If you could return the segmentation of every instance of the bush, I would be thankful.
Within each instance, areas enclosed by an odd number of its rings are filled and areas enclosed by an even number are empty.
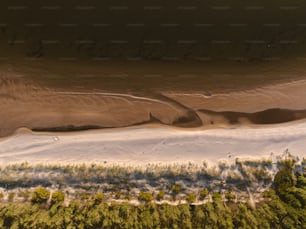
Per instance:
[[[201,190],[199,194],[201,200],[205,199],[205,197],[209,194],[208,190],[204,188],[204,189]]]
[[[181,190],[181,186],[177,184],[176,184],[172,186],[171,190],[174,195],[177,195]]]
[[[58,203],[59,203],[63,202],[65,198],[65,194],[61,191],[54,191],[52,194],[51,200],[53,204]]]
[[[50,196],[50,192],[45,188],[43,187],[37,187],[33,193],[32,198],[32,202],[35,203],[43,203],[47,202]]]
[[[196,200],[196,195],[192,193],[188,193],[190,194],[187,194],[186,199],[189,203],[194,203]]]
[[[80,194],[80,198],[82,201],[86,201],[90,200],[91,196],[90,193],[85,192],[81,192]]]
[[[236,197],[233,193],[230,192],[225,194],[226,199],[230,202],[233,202],[234,201]]]
[[[94,199],[95,204],[98,204],[102,203],[104,196],[102,192],[99,192],[95,194]]]
[[[165,195],[165,192],[161,190],[160,190],[157,195],[157,200],[161,201],[161,199],[162,201]]]
[[[153,199],[153,195],[151,193],[145,192],[141,192],[139,195],[138,199],[141,201],[148,202],[152,201]]]
[[[214,192],[212,195],[213,201],[217,201],[222,199],[222,194],[217,192]]]

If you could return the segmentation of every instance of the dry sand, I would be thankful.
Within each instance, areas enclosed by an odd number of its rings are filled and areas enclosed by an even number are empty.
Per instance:
[[[22,131],[11,137],[1,140],[0,145],[0,164],[7,164],[25,162],[34,163],[46,163],[50,164],[59,163],[67,164],[70,163],[98,163],[132,165],[144,165],[148,163],[167,164],[192,162],[201,164],[204,160],[209,163],[215,163],[221,160],[228,160],[233,161],[236,157],[243,158],[269,158],[282,153],[288,148],[292,154],[302,159],[306,156],[305,150],[306,144],[306,123],[302,122],[294,122],[290,124],[284,124],[276,126],[269,126],[253,128],[219,129],[204,130],[198,129],[193,131],[155,125],[157,126],[147,126],[102,130],[98,130],[70,133],[40,133],[40,134]]]

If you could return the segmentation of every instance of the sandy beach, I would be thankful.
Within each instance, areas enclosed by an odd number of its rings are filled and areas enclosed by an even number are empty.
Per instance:
[[[111,163],[136,164],[185,162],[189,161],[201,163],[204,161],[213,162],[241,157],[270,157],[272,152],[278,155],[288,148],[295,156],[305,157],[304,153],[306,134],[306,104],[303,99],[306,95],[306,81],[304,75],[304,69],[301,63],[287,64],[287,71],[278,64],[265,65],[258,73],[258,78],[246,75],[251,68],[222,68],[212,65],[207,70],[200,65],[183,65],[187,68],[175,68],[171,63],[164,69],[161,64],[150,64],[137,70],[137,65],[129,65],[127,78],[110,77],[103,85],[104,79],[98,73],[109,73],[116,70],[112,64],[94,68],[93,78],[80,73],[91,72],[89,66],[67,70],[61,65],[51,70],[36,67],[39,65],[25,67],[24,63],[16,66],[3,65],[0,81],[0,159],[2,164],[14,163],[27,161],[33,163]],[[157,77],[141,78],[151,67],[159,66],[164,73],[161,79]],[[178,73],[183,70],[188,71],[197,66],[201,77],[177,77]],[[97,82],[95,86],[90,84],[79,87],[83,83],[81,75],[86,82]],[[226,72],[231,72],[231,80],[226,81]],[[219,87],[218,80],[224,83],[228,89]],[[283,79],[278,78],[279,71],[283,72]],[[159,88],[154,87],[152,79],[158,83]],[[217,76],[205,78],[206,73]],[[73,77],[73,71],[81,74]],[[120,82],[125,85],[124,89],[120,87]],[[20,128],[29,130],[19,132]],[[176,74],[176,78],[171,77]]]
[[[294,122],[294,123],[275,126],[269,126],[253,128],[245,127],[230,129],[219,129],[203,130],[199,129],[190,131],[171,127],[157,126],[147,126],[102,130],[95,130],[82,132],[68,133],[33,133],[29,131],[21,130],[14,136],[1,140],[0,145],[0,164],[6,164],[26,162],[33,163],[55,164],[60,163],[64,164],[97,163],[131,165],[144,165],[150,163],[164,164],[183,163],[191,162],[200,164],[205,161],[210,164],[214,164],[221,160],[233,162],[237,158],[251,158],[249,159],[272,158],[283,153],[287,149],[294,155],[301,159],[305,157],[306,122]]]

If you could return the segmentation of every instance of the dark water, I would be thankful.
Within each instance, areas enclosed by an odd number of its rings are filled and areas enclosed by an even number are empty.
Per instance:
[[[296,0],[247,1],[237,0],[212,0],[196,1],[172,0],[166,1],[158,0],[130,1],[114,0],[110,1],[90,0],[73,0],[61,1],[57,0],[33,1],[0,1],[0,64],[10,63],[11,67],[3,66],[2,69],[10,69],[44,84],[67,87],[85,87],[119,91],[132,91],[142,93],[149,90],[161,90],[184,89],[189,91],[226,90],[234,90],[241,87],[295,79],[305,75],[303,66],[306,60],[306,2]]]
[[[25,127],[35,130],[77,130],[93,128],[120,127],[153,122],[184,127],[197,127],[210,124],[210,120],[203,119],[203,114],[210,117],[221,116],[230,123],[236,124],[241,117],[255,124],[267,124],[284,122],[304,118],[304,110],[278,109],[273,103],[256,113],[242,113],[233,109],[225,110],[218,108],[218,112],[206,109],[204,103],[202,111],[164,95],[168,92],[199,94],[210,97],[216,94],[254,89],[305,78],[306,74],[306,2],[294,0],[250,1],[235,0],[225,1],[216,0],[162,1],[151,0],[137,1],[123,1],[119,0],[103,1],[93,0],[89,1],[29,1],[13,0],[0,3],[0,135],[5,136],[11,134],[20,127]]]
[[[97,0],[71,0],[61,1],[57,0],[33,1],[14,0],[0,2],[0,36],[1,58],[9,58],[14,55],[30,58],[52,58],[68,61],[87,59],[103,60],[108,59],[127,59],[132,61],[140,59],[170,61],[185,60],[200,61],[204,62],[214,60],[245,61],[274,61],[280,58],[303,58],[306,50],[305,40],[306,30],[306,2],[298,0],[257,0],[253,1],[233,0],[206,0],[202,1],[194,0],[171,0],[167,1],[159,0],[124,1],[120,0],[103,1]]]

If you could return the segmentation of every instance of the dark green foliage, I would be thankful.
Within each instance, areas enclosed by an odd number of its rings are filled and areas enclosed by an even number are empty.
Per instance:
[[[152,201],[153,199],[153,195],[151,193],[145,192],[141,192],[139,195],[138,199],[141,201],[148,202]]]
[[[52,193],[51,200],[53,204],[54,204],[63,202],[65,198],[65,194],[61,191],[55,191]]]
[[[172,190],[173,195],[177,195],[181,190],[181,186],[177,184],[173,185],[171,188],[171,192]]]
[[[250,203],[227,201],[223,201],[220,193],[216,192],[212,193],[213,201],[201,205],[181,204],[175,206],[167,204],[163,204],[159,205],[154,203],[152,194],[147,192],[143,192],[139,194],[139,199],[144,202],[138,205],[133,205],[126,202],[120,203],[105,203],[103,193],[90,194],[86,193],[86,197],[75,200],[71,200],[68,206],[53,203],[61,203],[64,199],[64,194],[60,191],[53,192],[51,199],[51,204],[35,204],[38,203],[46,203],[51,193],[47,189],[40,187],[36,188],[33,194],[32,202],[6,202],[0,203],[0,228],[14,228],[33,229],[37,228],[41,229],[48,228],[84,228],[88,229],[103,228],[178,228],[186,229],[189,228],[201,228],[205,229],[216,228],[226,229],[237,228],[276,228],[291,228],[298,229],[306,228],[306,211],[305,204],[306,200],[305,185],[302,178],[305,178],[305,174],[294,174],[292,165],[279,170],[274,188],[264,193],[263,196],[264,200],[256,204],[256,207],[250,207]],[[226,193],[224,197],[228,200],[233,200],[235,196],[231,193]],[[193,202],[195,194],[189,194],[189,202]],[[208,195],[204,190],[202,197]],[[284,188],[280,184],[285,184]]]
[[[305,177],[301,175],[300,174],[297,178],[297,187],[306,189],[306,177]]]
[[[102,202],[104,198],[104,197],[103,193],[99,192],[96,194],[95,194],[94,198],[94,202],[95,204],[99,204],[102,203]]]
[[[165,195],[165,192],[161,190],[162,191],[159,191],[156,198],[157,198],[157,200],[161,201],[161,199],[162,201]]]
[[[201,190],[199,194],[200,199],[202,200],[209,194],[208,190],[204,188],[204,189]]]
[[[296,185],[296,178],[293,172],[293,162],[291,161],[286,161],[282,163],[278,172],[275,176],[274,180],[274,184],[276,192],[279,194],[285,193],[287,189]]]
[[[225,194],[225,198],[230,202],[233,202],[234,201],[236,197],[233,193],[230,192]]]
[[[37,187],[33,193],[32,198],[32,202],[35,203],[44,203],[48,201],[46,200],[48,200],[50,196],[50,192],[45,188],[41,187]]]
[[[222,199],[222,194],[217,192],[214,192],[212,195],[212,197],[214,201],[218,201]]]
[[[190,203],[194,203],[196,200],[196,195],[194,193],[190,193],[186,195],[186,200]]]

